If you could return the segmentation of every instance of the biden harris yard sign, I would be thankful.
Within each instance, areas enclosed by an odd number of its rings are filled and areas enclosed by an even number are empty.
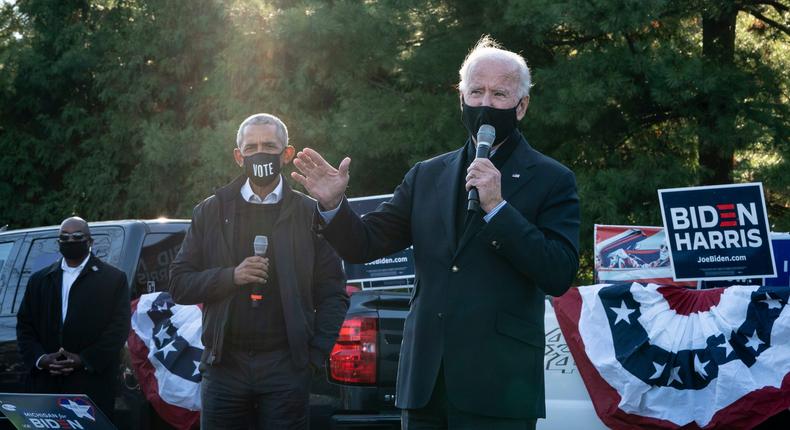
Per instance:
[[[776,272],[773,257],[762,183],[748,183],[658,190],[659,200],[676,281],[693,280],[747,279],[756,277],[775,276]]]

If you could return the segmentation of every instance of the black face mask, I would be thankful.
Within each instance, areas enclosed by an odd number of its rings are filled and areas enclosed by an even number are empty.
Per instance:
[[[82,241],[77,241],[59,242],[59,249],[64,258],[68,260],[82,260],[89,255],[89,244],[87,239]]]
[[[282,152],[277,154],[272,154],[260,152],[244,157],[244,165],[245,173],[252,183],[262,187],[271,184],[279,175],[281,170],[280,159]]]
[[[498,109],[486,106],[480,106],[474,107],[468,105],[462,100],[462,121],[465,127],[472,136],[476,137],[478,131],[481,125],[486,124],[493,126],[496,131],[496,135],[494,145],[500,144],[511,135],[512,132],[516,129],[518,120],[517,119],[516,111],[518,104],[512,108],[508,109]]]

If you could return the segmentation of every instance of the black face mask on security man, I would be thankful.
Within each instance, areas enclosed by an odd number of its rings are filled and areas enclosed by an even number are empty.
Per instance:
[[[64,258],[68,260],[82,260],[86,258],[91,250],[87,239],[80,241],[59,241],[59,249]]]
[[[494,145],[498,145],[510,136],[512,132],[516,129],[518,120],[516,111],[519,104],[509,109],[499,109],[487,106],[469,106],[462,99],[462,121],[465,127],[472,136],[476,136],[481,125],[486,124],[493,126],[496,131],[496,136]]]
[[[282,152],[274,154],[260,152],[244,157],[244,167],[245,173],[252,183],[262,187],[271,184],[279,175],[281,170],[280,159]]]

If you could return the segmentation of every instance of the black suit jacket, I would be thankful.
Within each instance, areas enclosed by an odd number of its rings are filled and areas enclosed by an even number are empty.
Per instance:
[[[545,416],[543,376],[545,294],[560,295],[568,289],[578,268],[579,206],[574,175],[564,166],[532,149],[519,133],[520,142],[501,169],[502,194],[507,203],[489,224],[477,215],[463,235],[456,231],[457,195],[462,184],[462,149],[418,163],[408,172],[391,200],[361,219],[355,215],[344,200],[335,218],[321,230],[341,256],[352,262],[369,261],[413,245],[416,271],[416,277],[410,312],[406,320],[399,367],[396,404],[402,408],[418,408],[427,405],[440,367],[443,362],[449,402],[460,409],[489,416],[532,418]]]
[[[72,285],[69,295],[68,315],[62,323],[62,277],[61,260],[33,274],[29,281],[17,315],[17,342],[26,366],[29,370],[28,389],[37,392],[84,392],[99,404],[100,409],[110,414],[114,398],[113,390],[116,382],[121,350],[128,336],[130,327],[130,296],[126,277],[123,272],[91,255],[84,268]],[[80,355],[86,368],[75,372],[68,376],[52,376],[36,367],[36,362],[41,355],[58,351],[60,347]]]

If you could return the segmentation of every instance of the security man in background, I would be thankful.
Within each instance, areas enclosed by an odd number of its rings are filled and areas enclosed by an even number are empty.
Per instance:
[[[17,315],[17,339],[19,348],[29,372],[26,382],[27,391],[38,393],[70,393],[87,394],[111,420],[113,416],[121,350],[130,330],[130,300],[128,284],[124,273],[94,256],[91,252],[93,242],[87,222],[80,217],[72,217],[63,221],[60,228],[58,243],[63,258],[31,276]]]

